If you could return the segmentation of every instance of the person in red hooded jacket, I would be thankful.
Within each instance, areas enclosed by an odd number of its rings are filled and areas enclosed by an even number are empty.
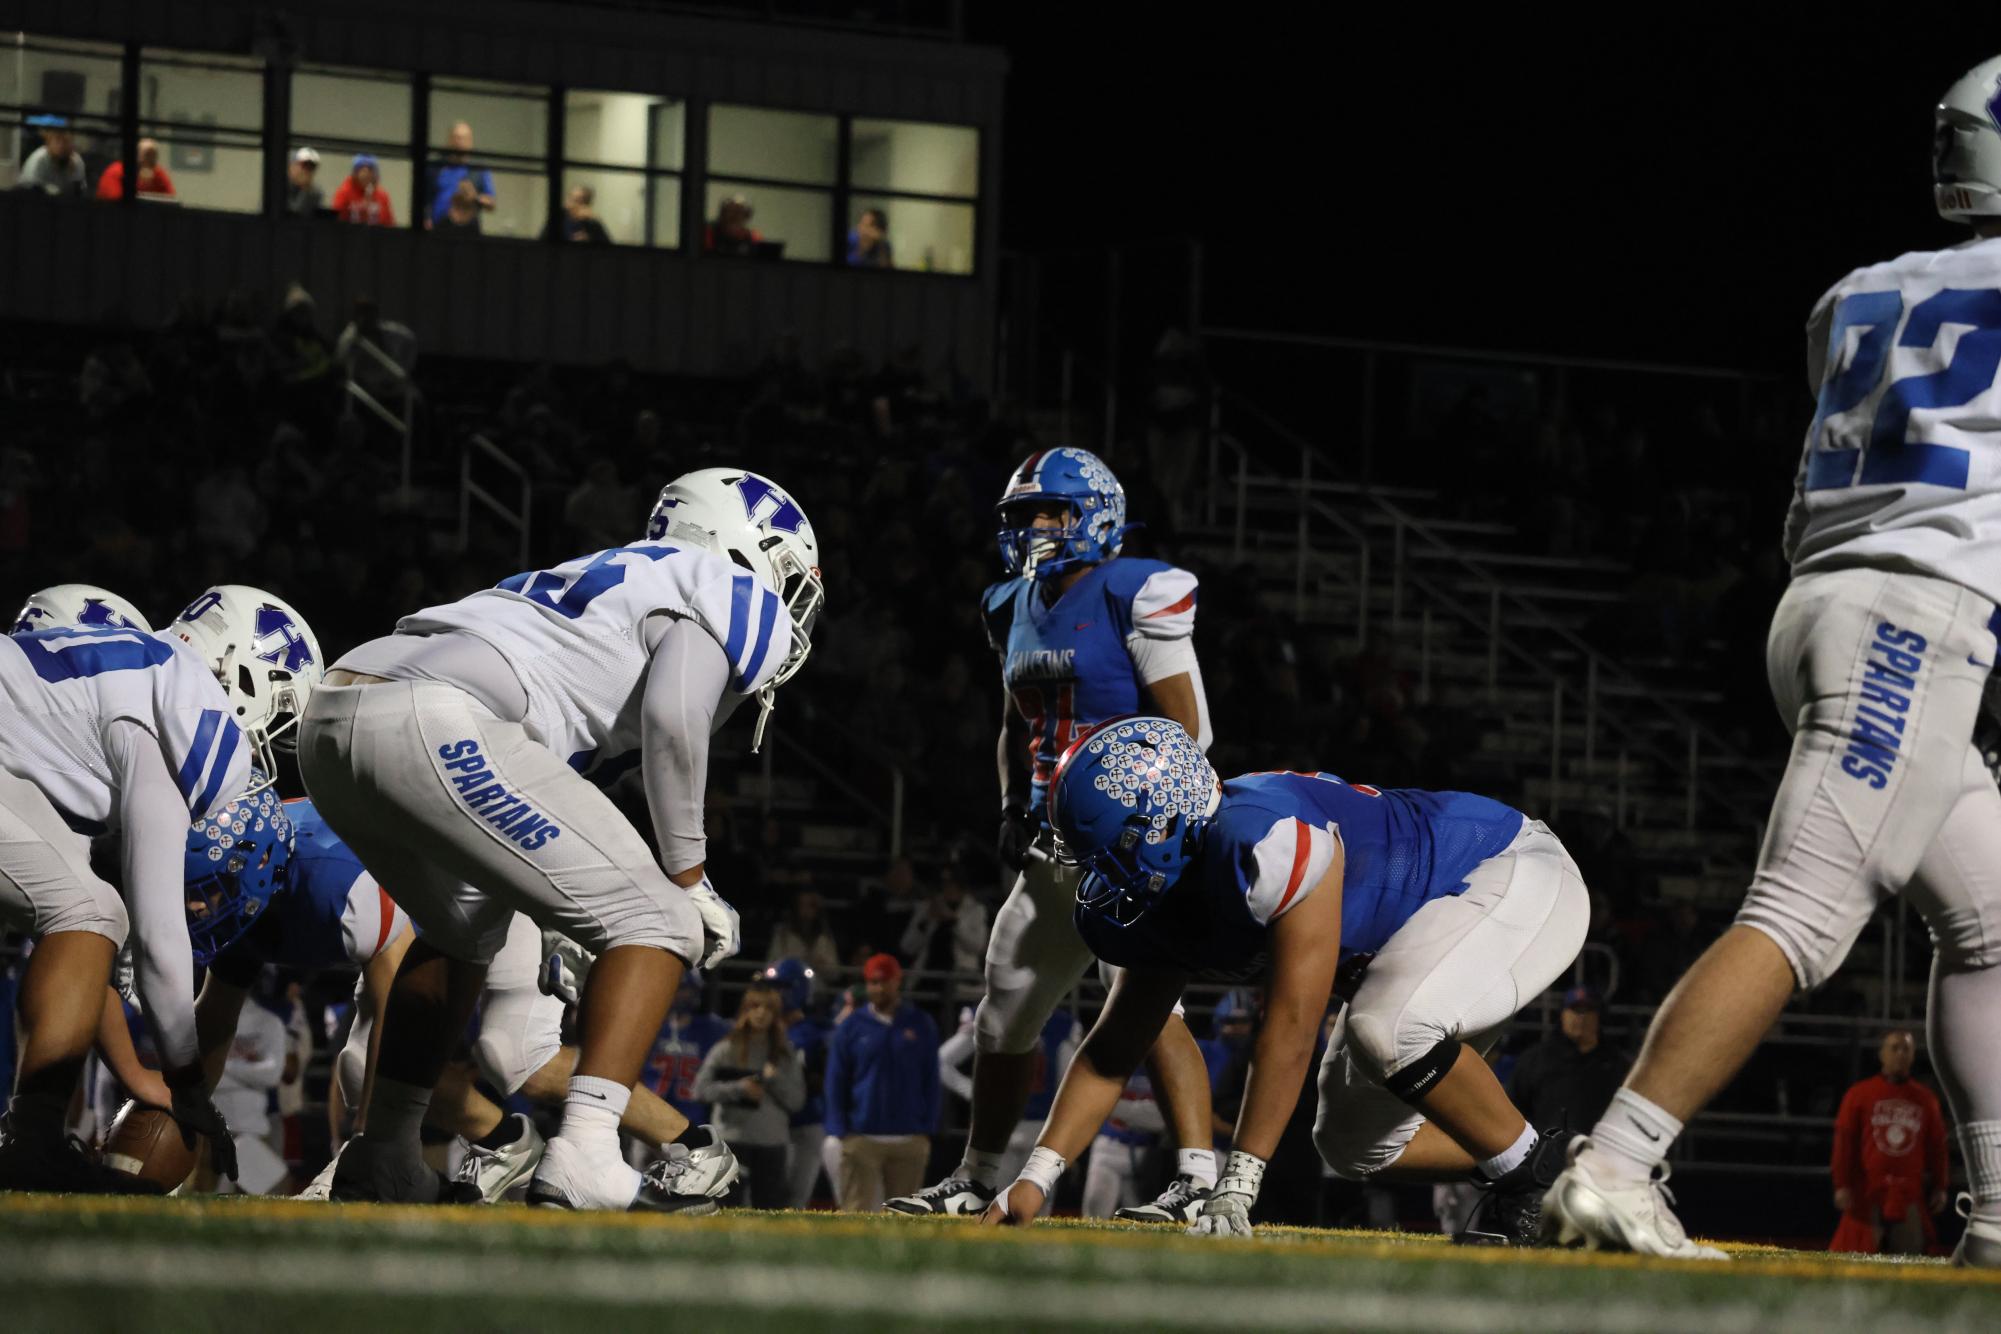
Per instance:
[[[1906,1029],[1885,1033],[1880,1049],[1881,1073],[1850,1087],[1838,1110],[1831,1169],[1835,1187],[1834,1202],[1844,1215],[1829,1250],[1868,1253],[1924,1253],[1937,1244],[1932,1218],[1945,1207],[1949,1177],[1947,1136],[1937,1095],[1909,1077],[1915,1054],[1914,1036]]]

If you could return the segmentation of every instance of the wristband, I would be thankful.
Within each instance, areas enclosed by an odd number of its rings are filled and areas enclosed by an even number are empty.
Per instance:
[[[1019,1174],[1019,1179],[1034,1184],[1047,1197],[1054,1196],[1056,1183],[1068,1165],[1066,1160],[1052,1150],[1038,1145],[1031,1153]]]
[[[1214,1196],[1229,1193],[1245,1195],[1254,1201],[1258,1196],[1267,1164],[1265,1160],[1239,1150],[1232,1150],[1213,1191]]]

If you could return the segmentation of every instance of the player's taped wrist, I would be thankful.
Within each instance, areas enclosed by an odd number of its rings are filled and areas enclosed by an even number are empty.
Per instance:
[[[1241,1150],[1232,1150],[1213,1190],[1212,1197],[1227,1194],[1240,1194],[1255,1202],[1260,1192],[1262,1181],[1267,1165],[1265,1160]]]
[[[1057,1182],[1068,1165],[1063,1157],[1047,1147],[1037,1146],[1031,1153],[1019,1174],[1018,1180],[1029,1182],[1041,1190],[1045,1198],[1053,1196]]]

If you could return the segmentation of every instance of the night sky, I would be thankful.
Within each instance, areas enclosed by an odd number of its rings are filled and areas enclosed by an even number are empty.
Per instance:
[[[1534,31],[1528,22],[1474,33],[1437,8],[1430,33],[1291,32],[1271,21],[1295,10],[1263,6],[1240,28],[1207,11],[1201,28],[1135,24],[1113,29],[1054,20],[1047,6],[974,6],[972,38],[1004,46],[1012,60],[1004,158],[1004,245],[1032,249],[1191,233],[1207,245],[1207,322],[1399,340],[1800,373],[1803,320],[1817,295],[1855,265],[1964,238],[1931,210],[1929,158],[1933,105],[1953,78],[2001,48],[2001,7],[1959,4],[1928,25],[1922,7],[1874,8],[1866,26],[1834,35],[1697,33],[1698,19],[1674,17],[1686,35]],[[1625,12],[1622,23],[1677,14],[1670,6]]]

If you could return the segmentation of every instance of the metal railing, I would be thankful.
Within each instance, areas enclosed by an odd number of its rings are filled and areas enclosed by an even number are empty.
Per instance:
[[[772,744],[765,747],[761,757],[763,814],[769,815],[773,790],[773,753],[780,745],[788,748],[818,778],[832,787],[885,832],[890,860],[902,854],[905,829],[906,778],[902,767],[887,755],[859,740],[850,730],[822,716],[814,721],[816,726],[829,727],[842,735],[856,754],[868,758],[886,771],[889,789],[886,806],[868,795],[834,764],[821,758],[791,733],[774,726],[769,734]]]
[[[475,501],[517,533],[517,565],[524,570],[530,566],[532,505],[532,483],[524,468],[483,434],[474,432],[467,439],[461,455],[459,495],[458,547],[463,553],[470,543],[472,506]],[[476,453],[491,459],[515,479],[519,487],[519,505],[513,508],[473,479],[473,460]]]
[[[344,364],[346,410],[351,416],[357,404],[369,411],[398,435],[400,448],[400,495],[406,499],[410,496],[412,483],[415,390],[409,373],[370,339],[357,335],[349,345]],[[400,414],[383,403],[357,379],[355,369],[357,356],[365,356],[372,365],[394,382],[400,400]]]

